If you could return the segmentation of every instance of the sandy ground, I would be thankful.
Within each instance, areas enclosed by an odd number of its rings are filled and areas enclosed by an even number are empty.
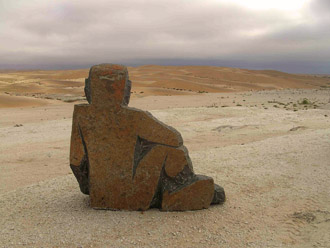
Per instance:
[[[107,211],[94,210],[89,207],[88,197],[80,193],[78,185],[69,168],[69,149],[73,104],[49,99],[41,106],[18,108],[0,108],[0,247],[7,247],[285,247],[330,247],[330,92],[327,87],[317,89],[300,89],[227,93],[200,94],[180,96],[150,96],[142,98],[134,97],[130,105],[150,111],[156,117],[179,130],[190,153],[196,173],[212,176],[216,182],[224,187],[227,195],[227,202],[221,206],[213,206],[207,210],[187,212],[161,212],[155,209],[143,212]],[[303,104],[304,98],[308,99],[307,104]]]

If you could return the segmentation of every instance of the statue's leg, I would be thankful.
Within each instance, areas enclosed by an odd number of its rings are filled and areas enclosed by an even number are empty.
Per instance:
[[[156,145],[139,161],[133,180],[132,191],[128,200],[129,209],[134,210],[145,210],[151,207],[159,207],[163,210],[170,211],[199,210],[198,209],[208,208],[213,201],[217,191],[217,185],[215,185],[212,178],[205,176],[194,174],[191,162],[186,147],[174,148],[162,145]]]
[[[224,190],[219,186],[214,184],[213,179],[210,177],[194,174],[191,162],[186,147],[182,147],[178,149],[172,148],[168,148],[165,166],[162,175],[162,194],[161,209],[167,211],[174,211],[195,210],[207,208],[213,203],[219,203],[224,201]]]
[[[212,201],[214,193],[214,183],[212,178],[204,176],[199,175],[195,175],[194,179],[190,181],[185,185],[173,191],[169,190],[164,190],[162,197],[162,204],[161,209],[165,211],[178,211],[197,210],[207,208],[209,207]]]
[[[160,182],[160,178],[164,164],[166,160],[166,156],[168,151],[167,147],[160,145],[155,145],[139,162],[137,166],[136,171],[133,178],[132,185],[132,192],[129,193],[128,204],[130,210],[145,210],[149,208],[153,204],[153,200],[158,192]]]

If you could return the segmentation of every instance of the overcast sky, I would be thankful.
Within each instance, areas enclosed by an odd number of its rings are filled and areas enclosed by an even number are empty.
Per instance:
[[[86,68],[94,64],[106,62],[130,65],[152,64],[173,65],[209,65],[226,66],[255,69],[274,69],[288,72],[307,73],[330,73],[330,0],[182,0],[11,0],[0,0],[0,69],[57,69]]]

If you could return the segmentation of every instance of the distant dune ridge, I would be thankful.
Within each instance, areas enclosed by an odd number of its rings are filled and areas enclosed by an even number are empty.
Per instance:
[[[209,66],[168,66],[146,65],[137,67],[128,67],[131,81],[133,82],[132,95],[133,98],[151,95],[190,95],[203,93],[232,92],[281,89],[290,88],[312,88],[327,87],[330,81],[330,77],[322,75],[306,75],[290,74],[277,71],[267,70],[262,71],[232,68]],[[0,107],[16,107],[38,105],[48,103],[40,100],[34,102],[33,99],[15,97],[11,99],[5,96],[26,96],[35,98],[52,99],[56,99],[68,102],[84,100],[83,88],[85,79],[88,75],[88,69],[78,69],[80,70],[44,71],[35,70],[33,71],[0,71]]]

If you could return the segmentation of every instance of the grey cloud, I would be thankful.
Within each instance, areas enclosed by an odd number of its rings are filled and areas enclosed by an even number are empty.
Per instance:
[[[330,73],[330,69],[315,65],[325,65],[329,54],[329,17],[323,9],[329,8],[329,1],[315,0],[302,12],[304,18],[298,22],[292,19],[292,16],[280,11],[255,11],[241,8],[236,5],[225,4],[212,0],[161,0],[153,1],[149,0],[83,1],[46,1],[0,0],[0,69],[5,67],[44,68],[73,68],[103,62],[117,62],[131,64],[158,63],[163,64],[211,64],[229,66],[260,67],[271,66],[277,69],[296,72],[307,72]],[[287,65],[281,67],[285,60]]]
[[[326,0],[313,0],[310,6],[311,10],[315,12],[315,13],[319,15],[319,14],[323,14],[329,16],[330,8],[330,1]]]

